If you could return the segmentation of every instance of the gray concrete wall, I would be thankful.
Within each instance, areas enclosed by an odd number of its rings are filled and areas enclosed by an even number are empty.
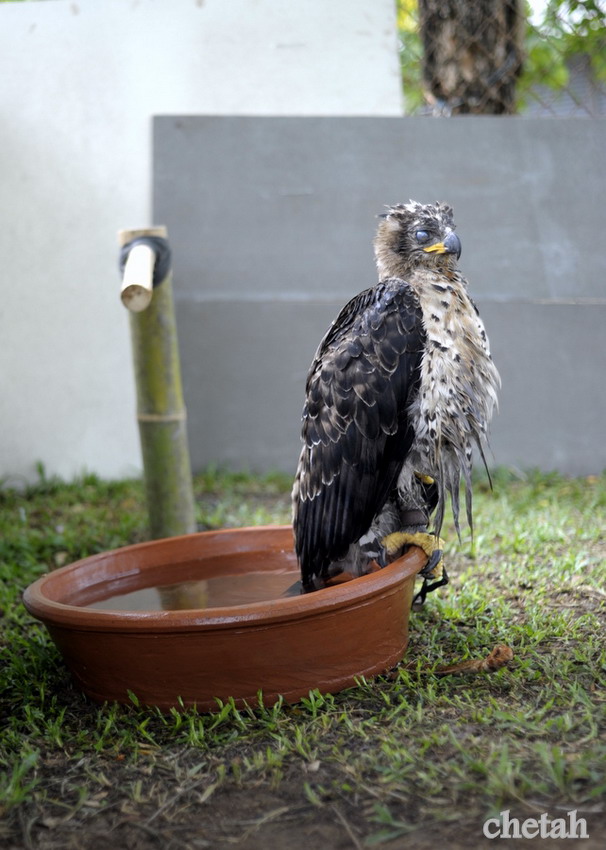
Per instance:
[[[376,281],[372,252],[375,218],[385,205],[411,198],[422,201],[448,200],[453,206],[464,250],[461,263],[486,324],[503,382],[500,413],[493,426],[494,463],[584,475],[606,468],[606,273],[602,234],[606,135],[606,121],[513,119],[481,117],[442,120],[403,118],[310,118],[160,117],[154,121],[154,220],[168,226],[173,247],[176,298],[193,463],[197,469],[212,461],[238,467],[294,470],[299,450],[299,425],[306,372],[321,335],[346,300]]]
[[[141,468],[127,315],[119,300],[116,231],[150,224],[151,115],[168,113],[245,115],[400,115],[402,105],[394,0],[307,0],[303,6],[287,0],[103,0],[55,0],[51,2],[0,3],[0,115],[3,119],[0,152],[0,254],[3,263],[0,285],[0,477],[13,481],[35,478],[35,461],[43,461],[48,472],[69,477],[86,469],[107,477],[138,473]]]

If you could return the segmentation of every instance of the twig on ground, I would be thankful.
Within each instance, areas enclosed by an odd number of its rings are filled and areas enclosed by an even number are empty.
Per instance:
[[[451,666],[438,668],[433,674],[440,676],[463,673],[478,673],[482,672],[493,673],[505,666],[513,659],[514,655],[510,647],[503,645],[496,645],[488,655],[482,659],[471,659]]]
[[[434,670],[422,669],[417,672],[441,676],[465,673],[493,673],[505,666],[513,659],[514,654],[510,647],[503,645],[496,645],[486,657],[481,659],[470,659],[456,664],[438,668]],[[388,679],[393,680],[397,678],[399,670],[417,670],[416,662],[411,662],[406,665],[400,665],[388,674]]]

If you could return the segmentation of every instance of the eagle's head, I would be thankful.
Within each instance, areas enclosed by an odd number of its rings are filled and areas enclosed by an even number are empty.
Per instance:
[[[452,207],[442,202],[424,205],[411,200],[408,204],[398,204],[387,208],[387,212],[379,216],[380,220],[374,245],[376,261],[380,279],[391,277],[406,277],[414,269],[443,267],[454,268],[461,253],[461,243],[455,232]]]

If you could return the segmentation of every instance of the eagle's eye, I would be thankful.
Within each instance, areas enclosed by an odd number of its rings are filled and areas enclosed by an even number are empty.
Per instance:
[[[424,230],[418,230],[415,235],[416,241],[421,244],[426,243],[430,237],[428,232]]]

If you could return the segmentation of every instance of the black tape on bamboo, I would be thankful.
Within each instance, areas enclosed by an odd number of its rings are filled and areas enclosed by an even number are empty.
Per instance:
[[[119,231],[120,267],[123,273],[122,301],[129,310],[133,356],[137,394],[137,414],[142,452],[151,538],[161,538],[190,533],[196,530],[193,491],[186,425],[186,411],[183,398],[170,266],[170,250],[164,226],[145,229]]]

